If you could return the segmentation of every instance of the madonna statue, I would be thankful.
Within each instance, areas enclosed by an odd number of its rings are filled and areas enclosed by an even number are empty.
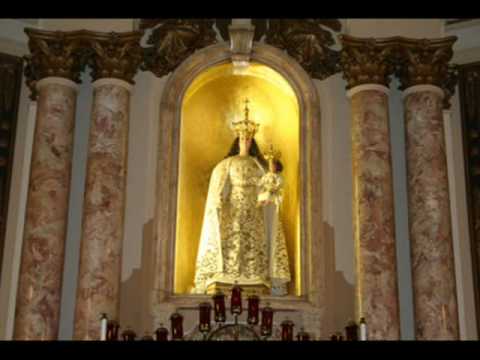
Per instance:
[[[210,293],[229,288],[236,283],[249,293],[258,294],[287,295],[287,285],[291,280],[285,237],[279,214],[282,197],[282,178],[279,173],[282,169],[282,165],[276,158],[273,149],[264,157],[261,153],[254,139],[259,125],[248,119],[249,107],[245,106],[245,120],[233,123],[233,127],[236,137],[228,156],[215,167],[212,173],[209,186],[196,265],[194,293]]]

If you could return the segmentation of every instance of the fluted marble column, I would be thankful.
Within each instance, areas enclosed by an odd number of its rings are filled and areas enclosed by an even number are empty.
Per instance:
[[[344,75],[348,82],[347,96],[351,99],[352,123],[353,201],[353,216],[356,270],[356,313],[357,319],[364,316],[369,327],[369,340],[398,340],[400,336],[400,328],[396,257],[393,184],[389,127],[388,90],[389,75],[394,70],[389,65],[388,57],[391,45],[388,41],[371,42],[371,40],[342,36],[343,48],[341,56]]]
[[[110,319],[118,320],[120,300],[121,260],[124,229],[125,196],[127,167],[130,100],[133,78],[141,58],[138,44],[141,34],[135,33],[107,35],[92,33],[93,48],[97,49],[93,74],[94,96],[89,141],[83,216],[79,274],[75,313],[74,338],[84,340],[99,340],[99,318],[101,313],[106,313]]]
[[[443,119],[444,91],[442,86],[450,84],[448,62],[452,56],[452,46],[456,37],[423,41],[415,40],[404,40],[401,46],[401,52],[405,61],[399,72],[404,98],[404,109],[406,125],[406,149],[408,188],[409,231],[411,244],[412,272],[416,338],[420,340],[456,340],[459,336],[459,330],[451,223],[448,178]]]
[[[38,97],[37,110],[26,211],[23,246],[17,297],[14,338],[24,340],[52,340],[57,338],[59,322],[60,302],[69,199],[73,136],[77,86],[73,81],[63,78],[50,77],[40,80],[37,85]]]
[[[32,91],[32,97],[37,99],[37,111],[32,153],[22,249],[22,254],[16,302],[14,333],[14,340],[55,340],[58,336],[60,305],[70,186],[74,122],[77,92],[77,84],[82,67],[81,58],[75,55],[80,46],[68,33],[52,32],[27,29],[31,54],[27,59],[26,76],[28,85]]]

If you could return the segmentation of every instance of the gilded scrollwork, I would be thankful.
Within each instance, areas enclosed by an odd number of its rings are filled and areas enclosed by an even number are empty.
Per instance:
[[[160,19],[156,21],[156,25],[147,41],[148,47],[144,49],[144,59],[141,65],[142,70],[150,71],[159,77],[166,75],[175,69],[180,63],[197,50],[215,43],[216,41],[216,34],[213,28],[214,19]]]
[[[47,77],[61,77],[69,79],[80,84],[80,75],[86,64],[88,53],[83,45],[83,41],[82,37],[83,31],[64,32],[58,31],[46,31],[28,28],[24,30],[29,38],[28,45],[31,53],[23,58],[26,60],[25,75],[27,79],[27,84],[31,90],[31,98],[36,98],[36,91],[35,87],[38,80]]]
[[[144,33],[140,31],[135,32],[121,33],[112,32],[108,33],[86,32],[85,35],[86,46],[90,49],[91,53],[88,59],[88,64],[92,70],[91,73],[93,80],[104,78],[115,78],[124,80],[133,84],[133,79],[143,58],[143,53],[140,41]]]
[[[380,84],[388,87],[390,80],[390,76],[394,72],[395,66],[397,43],[395,38],[378,40],[374,38],[357,38],[345,35],[340,35],[339,37],[342,44],[342,48],[340,58],[340,64],[343,71],[343,76],[347,83],[347,89],[363,84]]]
[[[431,84],[443,88],[446,81],[451,79],[451,73],[449,67],[449,62],[453,55],[453,51],[452,47],[457,38],[454,36],[438,39],[412,39],[402,38],[399,43],[399,47],[396,74],[400,81],[400,89],[402,90],[415,85]]]
[[[339,21],[335,19],[269,19],[269,24],[265,40],[269,44],[284,50],[298,62],[310,76],[322,80],[340,71],[340,67],[339,62],[340,52],[330,48],[335,42],[333,35],[326,28],[336,31],[340,30],[341,26]]]

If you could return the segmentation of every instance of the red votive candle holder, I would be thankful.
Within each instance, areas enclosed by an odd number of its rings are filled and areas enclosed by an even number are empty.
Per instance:
[[[248,297],[248,310],[247,323],[250,325],[257,325],[259,322],[259,297],[255,295],[252,295]]]
[[[176,312],[172,314],[170,318],[171,322],[171,326],[172,340],[179,340],[183,339],[183,317],[180,313]]]
[[[358,326],[352,319],[345,328],[346,340],[349,341],[358,341]]]
[[[168,329],[163,326],[163,324],[160,324],[160,327],[156,329],[155,334],[155,340],[158,341],[167,341],[168,339]]]
[[[281,337],[282,341],[293,341],[294,336],[293,335],[293,330],[294,324],[292,321],[288,320],[284,320],[281,324]]]
[[[212,298],[214,303],[214,314],[215,322],[220,323],[224,323],[226,320],[225,299],[225,295],[222,292],[218,291]]]
[[[204,302],[199,304],[199,330],[202,332],[206,332],[210,331],[211,327],[211,308],[212,310],[211,304],[207,302]]]
[[[273,320],[273,310],[268,303],[266,307],[262,309],[261,333],[262,336],[269,336],[272,334]]]
[[[107,327],[106,340],[109,341],[117,341],[118,339],[119,326],[118,322],[114,320],[111,320],[107,322]]]
[[[232,289],[231,300],[231,313],[234,314],[238,315],[242,313],[242,301],[241,292],[243,291],[241,287],[236,284],[235,284]]]

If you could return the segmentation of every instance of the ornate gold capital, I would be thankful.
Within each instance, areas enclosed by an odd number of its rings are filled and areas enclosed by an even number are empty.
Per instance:
[[[210,45],[216,42],[216,34],[213,29],[214,19],[156,19],[149,24],[155,26],[146,44],[151,45],[145,49],[144,56],[144,60],[141,66],[142,70],[152,71],[156,76],[161,77],[172,71],[182,62],[195,51],[202,48]]]
[[[143,35],[143,31],[139,31],[122,33],[105,33],[86,31],[84,32],[85,45],[91,53],[88,59],[88,64],[92,69],[91,73],[93,81],[103,78],[114,78],[124,80],[133,84],[133,78],[138,70],[143,57],[143,51],[140,45],[140,41]]]
[[[443,88],[446,81],[450,78],[449,63],[453,55],[452,46],[458,37],[453,36],[439,39],[417,39],[401,38],[399,45],[399,58],[396,73],[401,83],[400,88],[402,90],[415,85],[431,84]]]
[[[330,48],[335,42],[333,35],[327,28],[334,31],[340,31],[341,27],[341,23],[336,19],[269,19],[269,25],[266,35],[265,41],[269,44],[284,50],[298,62],[311,77],[319,79],[324,79],[340,71],[339,61],[339,52]]]
[[[23,57],[26,61],[25,73],[27,85],[31,90],[31,97],[33,100],[36,96],[36,84],[38,80],[47,77],[60,77],[69,79],[80,84],[80,75],[86,64],[86,52],[82,45],[82,31],[63,32],[57,31],[48,31],[26,28],[25,31],[29,39],[28,45],[30,50],[30,55]]]
[[[339,37],[342,44],[342,48],[340,56],[340,62],[343,72],[343,78],[347,80],[347,90],[359,85],[368,84],[379,84],[389,87],[390,77],[395,69],[395,57],[398,38],[377,39],[373,38],[358,38],[346,35],[340,35]]]

